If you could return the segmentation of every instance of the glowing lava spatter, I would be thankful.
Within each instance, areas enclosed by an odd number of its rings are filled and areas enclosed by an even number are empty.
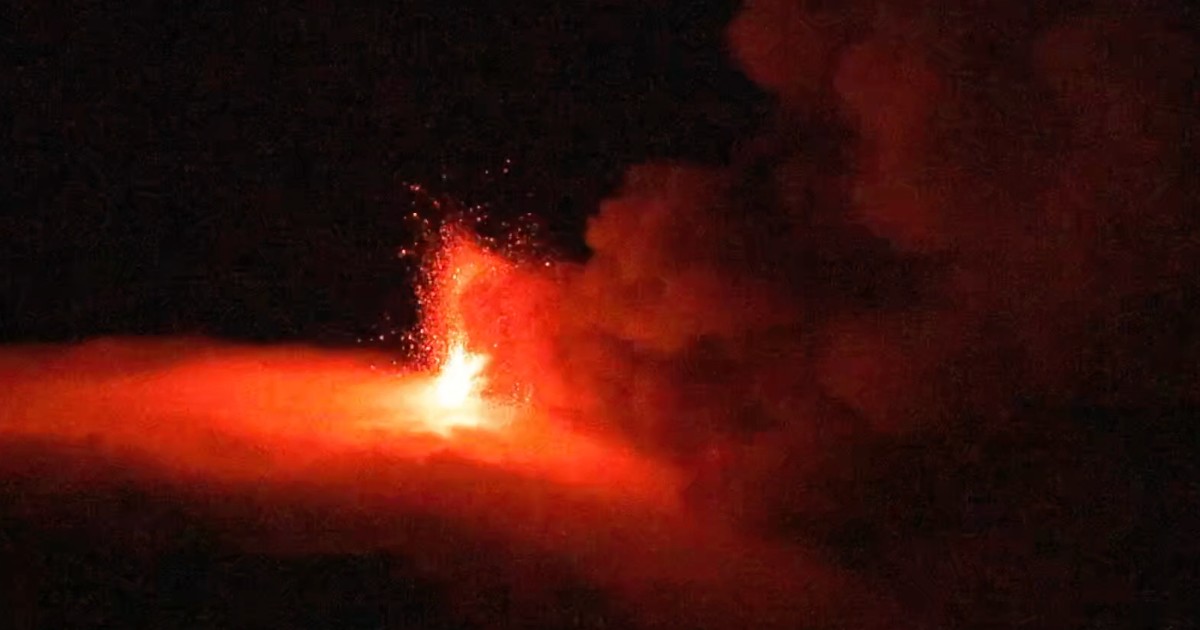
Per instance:
[[[322,458],[365,453],[398,463],[444,456],[460,465],[604,493],[669,509],[677,503],[679,481],[675,472],[634,452],[622,443],[577,431],[539,396],[567,389],[558,378],[546,326],[539,320],[553,310],[553,283],[530,270],[543,271],[466,231],[447,230],[437,241],[435,253],[424,260],[420,299],[419,360],[412,365],[391,360],[396,369],[381,372],[376,366],[391,354],[328,351],[296,346],[246,348],[202,340],[99,340],[79,347],[0,351],[0,389],[6,396],[0,408],[0,440],[30,438],[98,442],[135,453],[172,471],[209,478],[258,483],[267,475],[327,477]],[[445,501],[447,511],[459,501],[438,490],[423,495],[420,484],[441,484],[423,481],[404,487],[421,501]],[[474,506],[476,499],[463,499],[463,506]]]
[[[486,377],[484,370],[490,362],[490,356],[470,350],[470,340],[464,315],[464,296],[473,282],[494,271],[502,261],[482,248],[463,232],[448,231],[442,235],[442,247],[430,262],[421,299],[425,353],[436,355],[437,373],[421,398],[425,428],[446,438],[457,428],[488,429],[500,424],[497,404],[484,399]]]
[[[483,380],[481,373],[488,360],[487,356],[468,352],[462,343],[454,343],[435,382],[434,390],[437,403],[449,410],[460,409],[474,396],[479,394]]]
[[[485,379],[482,373],[490,358],[485,355],[469,352],[460,340],[452,343],[438,373],[427,391],[425,403],[425,425],[433,432],[447,437],[454,429],[462,427],[483,428],[491,426],[493,417],[482,395]]]

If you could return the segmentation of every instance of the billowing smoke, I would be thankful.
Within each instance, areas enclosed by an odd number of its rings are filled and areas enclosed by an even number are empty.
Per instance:
[[[1200,393],[1195,328],[1197,245],[1194,162],[1196,41],[1184,8],[1166,4],[1067,3],[1036,7],[999,4],[749,1],[729,29],[730,50],[748,75],[777,97],[778,117],[726,168],[660,164],[632,168],[619,195],[603,204],[586,231],[593,258],[566,278],[553,349],[565,382],[552,403],[599,427],[617,427],[645,448],[685,464],[696,479],[688,492],[697,510],[766,534],[814,544],[865,576],[894,586],[917,613],[942,627],[990,619],[1002,625],[1032,622],[1045,627],[1130,620],[1147,612],[1181,615],[1184,572],[1159,563],[1196,514],[1178,498],[1194,481],[1186,452],[1194,444],[1191,409]],[[1171,479],[1176,495],[1145,485]]]
[[[209,521],[215,537],[240,536],[237,548],[285,547],[405,551],[419,570],[451,584],[446,619],[476,627],[583,627],[580,614],[600,627],[1181,627],[1200,616],[1191,596],[1200,587],[1195,420],[1200,388],[1196,311],[1200,304],[1200,230],[1196,220],[1197,44],[1194,13],[1170,2],[953,3],[749,0],[727,30],[730,55],[775,99],[774,118],[723,167],[659,163],[634,167],[586,228],[592,258],[581,264],[520,261],[482,284],[463,287],[457,321],[489,360],[488,386],[530,407],[535,426],[464,439],[448,451],[439,440],[378,438],[375,423],[349,433],[343,423],[397,419],[388,402],[424,381],[387,377],[354,360],[321,353],[102,342],[81,350],[6,350],[0,431],[23,436],[0,457],[0,476],[26,522],[57,523],[62,496],[121,512],[123,488],[106,493],[102,480],[130,476],[192,510],[174,521],[179,537]],[[17,566],[25,538],[0,529],[0,565]],[[559,592],[562,573],[607,593]],[[618,607],[589,617],[562,597]],[[120,446],[136,445],[155,456],[142,466]],[[263,585],[200,585],[214,591],[255,591]],[[495,545],[484,553],[465,544],[482,536]],[[28,436],[67,441],[67,453]],[[97,452],[125,464],[91,462]]]

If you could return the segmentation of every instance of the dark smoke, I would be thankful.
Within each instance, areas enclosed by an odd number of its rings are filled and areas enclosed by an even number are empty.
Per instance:
[[[83,434],[69,443],[6,439],[0,456],[0,608],[25,627],[96,627],[135,617],[151,627],[312,627],[322,618],[335,627],[797,627],[797,618],[815,627],[1194,628],[1200,584],[1197,441],[1200,232],[1197,225],[1197,13],[1182,1],[910,2],[748,0],[728,30],[729,51],[752,80],[774,95],[773,118],[722,167],[659,163],[636,167],[588,225],[589,262],[465,295],[473,331],[486,329],[515,346],[496,355],[499,378],[532,383],[555,418],[620,435],[688,472],[687,515],[610,504],[474,462],[435,459],[432,465],[358,450],[331,455],[292,477],[269,471],[274,444],[216,432],[229,399],[201,400],[179,426],[142,392],[196,347],[100,345],[40,362],[28,353],[5,351],[0,417]],[[241,470],[238,483],[185,478],[110,447],[86,420],[132,441],[161,439],[160,456],[196,449],[197,468]],[[335,420],[311,400],[282,397],[283,412],[233,418]],[[112,372],[142,398],[95,397],[87,377]],[[234,391],[254,390],[258,383],[215,362],[207,367]],[[41,395],[56,377],[89,396]],[[373,140],[379,156],[395,151],[387,134]],[[328,385],[302,390],[326,404]],[[257,350],[239,367],[257,371]],[[380,600],[405,609],[374,610]]]
[[[777,118],[728,168],[652,164],[631,170],[621,194],[604,204],[586,232],[594,257],[568,281],[556,349],[573,397],[555,401],[599,426],[617,426],[644,446],[692,466],[695,507],[774,537],[816,545],[867,580],[887,585],[931,627],[1113,627],[1149,620],[1161,623],[1190,618],[1196,549],[1183,533],[1196,528],[1195,407],[1200,389],[1196,329],[1198,246],[1195,164],[1197,40],[1190,8],[1169,3],[899,3],[750,0],[728,30],[731,50],[748,75],[777,97]]]

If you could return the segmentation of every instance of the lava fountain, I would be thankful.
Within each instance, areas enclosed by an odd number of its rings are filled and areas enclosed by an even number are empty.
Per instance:
[[[477,412],[480,391],[484,383],[481,373],[487,362],[487,356],[468,352],[462,342],[455,342],[450,348],[449,353],[433,383],[433,395],[436,408],[446,415],[439,424],[445,429],[444,433],[456,426],[480,426],[482,420]]]
[[[464,591],[461,611],[479,609],[478,596],[461,576],[487,572],[445,532],[457,530],[507,542],[516,578],[507,588],[532,589],[541,570],[528,559],[547,556],[561,559],[622,604],[642,627],[798,627],[798,620],[841,617],[853,598],[844,595],[844,579],[814,560],[757,544],[696,520],[679,507],[680,473],[618,441],[570,429],[527,392],[552,384],[553,371],[530,314],[538,311],[536,278],[462,234],[447,240],[434,260],[422,293],[421,355],[413,368],[381,371],[393,358],[376,353],[319,350],[294,346],[242,347],[194,339],[102,339],[74,346],[32,346],[0,350],[0,485],[30,523],[64,523],[61,506],[89,493],[101,495],[114,483],[160,488],[184,497],[191,517],[223,530],[219,536],[255,553],[363,552],[398,548],[424,570]],[[94,507],[79,508],[87,527],[136,537],[140,549],[155,525],[97,523]],[[418,526],[432,517],[440,526],[430,529]],[[297,520],[296,512],[318,516]]]
[[[305,466],[323,453],[366,448],[406,457],[425,458],[442,453],[561,482],[582,483],[628,494],[639,488],[657,495],[656,502],[671,503],[676,482],[669,471],[619,444],[572,433],[514,390],[513,377],[498,370],[515,362],[509,356],[498,362],[493,354],[514,351],[496,331],[472,325],[514,316],[492,298],[520,299],[521,292],[507,289],[519,280],[516,266],[463,231],[448,231],[427,266],[419,293],[422,314],[417,355],[410,365],[382,370],[396,361],[375,351],[329,351],[293,346],[249,348],[196,339],[101,339],[74,346],[34,346],[8,349],[0,354],[0,375],[8,398],[0,414],[0,439],[26,436],[92,441],[139,453],[170,468],[209,475],[257,478]]]
[[[437,373],[427,389],[422,416],[427,429],[447,438],[458,428],[498,428],[499,415],[484,398],[487,379],[484,371],[490,361],[489,355],[470,350],[471,335],[467,328],[463,302],[464,296],[474,283],[487,281],[496,274],[509,269],[509,264],[499,256],[486,251],[466,232],[459,230],[444,230],[443,245],[434,256],[426,273],[426,280],[420,291],[423,324],[420,332],[424,337],[421,347],[426,355],[436,355],[431,362],[437,366]]]

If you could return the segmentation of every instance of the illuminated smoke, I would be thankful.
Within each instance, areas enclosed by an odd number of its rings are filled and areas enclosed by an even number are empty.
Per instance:
[[[781,101],[780,127],[727,168],[663,164],[633,168],[624,188],[590,221],[586,239],[594,255],[565,281],[559,352],[609,411],[666,440],[684,433],[742,425],[810,425],[817,408],[836,409],[876,430],[907,433],[971,408],[999,418],[1021,397],[1049,401],[1195,399],[1195,370],[1178,350],[1167,381],[1113,368],[1134,362],[1148,369],[1163,345],[1160,332],[1130,329],[1122,317],[1150,317],[1148,301],[1164,300],[1162,315],[1180,317],[1182,304],[1169,297],[1193,282],[1189,267],[1196,259],[1186,140],[1195,123],[1187,80],[1196,49],[1190,36],[1171,27],[1170,11],[1120,14],[1106,4],[1083,13],[1050,8],[1028,12],[998,4],[972,12],[867,3],[835,5],[758,0],[749,2],[729,30],[735,59]]]
[[[538,419],[572,437],[526,436],[506,450],[478,436],[469,457],[635,495],[670,507],[679,493],[699,519],[722,519],[795,550],[810,550],[901,600],[904,620],[931,627],[1022,626],[1132,625],[1134,605],[1154,596],[1173,615],[1190,592],[1155,573],[1172,553],[1193,495],[1180,451],[1194,444],[1194,414],[1176,420],[1163,410],[1200,403],[1196,324],[1197,287],[1195,38],[1184,7],[1161,3],[959,4],[748,0],[728,32],[733,59],[779,102],[774,126],[745,145],[726,167],[656,164],[635,167],[587,226],[591,260],[543,268],[465,247],[448,277],[488,279],[428,294],[430,357],[442,357],[450,396],[431,379],[422,380],[433,406],[501,393],[537,410]],[[619,435],[641,451],[616,455],[573,433],[576,429]],[[588,527],[578,527],[565,553],[590,549],[594,571],[605,574],[605,554],[587,546]],[[361,390],[342,386],[349,399],[329,416],[363,415]],[[418,490],[445,511],[473,509],[473,502]],[[410,399],[399,377],[388,383],[393,413]],[[185,453],[200,439],[148,432]],[[852,600],[819,570],[805,566],[812,582]],[[306,414],[302,395],[284,409],[318,425],[323,415]],[[767,592],[771,579],[761,579],[762,599],[787,602],[793,591]],[[650,544],[671,540],[674,525],[644,535]],[[739,556],[704,538],[721,563]],[[659,468],[681,468],[685,489]],[[661,566],[697,551],[686,545]],[[619,548],[632,555],[655,548],[649,545]],[[213,390],[190,391],[202,405]]]
[[[59,514],[79,493],[106,506],[110,483],[154,488],[160,499],[186,504],[190,527],[210,529],[234,550],[244,554],[351,553],[394,551],[415,562],[417,574],[443,585],[453,604],[450,619],[475,626],[520,626],[556,613],[560,564],[595,590],[593,606],[610,599],[623,613],[621,627],[793,628],[805,623],[852,620],[856,627],[875,628],[893,615],[881,597],[869,610],[855,605],[867,593],[818,560],[698,522],[679,506],[679,479],[674,469],[612,440],[576,432],[552,415],[488,388],[489,356],[468,350],[469,340],[503,356],[527,356],[507,365],[533,365],[540,355],[520,355],[523,339],[478,324],[529,312],[508,306],[538,291],[494,292],[510,286],[541,286],[533,277],[514,281],[509,263],[467,239],[446,242],[429,296],[427,331],[439,333],[432,369],[374,370],[374,355],[289,347],[244,348],[196,340],[99,340],[75,347],[17,348],[0,353],[0,376],[7,395],[0,417],[0,479],[20,498],[23,516],[53,525],[73,518],[117,541],[136,540],[136,554],[171,554],[174,546],[152,518],[135,519],[116,509]],[[497,538],[504,550],[481,557],[471,546]],[[497,618],[490,589],[503,589],[506,609]]]
[[[813,542],[880,579],[937,582],[945,595],[912,600],[939,624],[970,617],[991,592],[1003,599],[1002,614],[1070,625],[1079,621],[1098,591],[1136,597],[1127,587],[1140,561],[1114,541],[1137,533],[1127,509],[1086,517],[1076,506],[1126,505],[1143,491],[1112,462],[1129,456],[1095,427],[1095,417],[1118,417],[1120,427],[1146,425],[1139,440],[1185,450],[1167,420],[1145,420],[1197,402],[1200,356],[1194,334],[1198,262],[1194,167],[1196,42],[1182,8],[1166,2],[1136,9],[1109,2],[1087,7],[944,6],[864,2],[838,4],[751,0],[729,28],[733,58],[780,102],[776,126],[725,167],[660,164],[635,167],[587,226],[592,258],[563,277],[553,356],[571,387],[553,402],[600,430],[619,430],[645,449],[685,465],[696,479],[688,493],[697,508],[776,535]],[[1031,565],[1049,573],[1077,570],[1093,575],[1086,584],[1038,591],[1015,586]],[[1025,524],[985,524],[973,505],[981,497]],[[1047,553],[1035,540],[1046,531],[1064,543]]]

